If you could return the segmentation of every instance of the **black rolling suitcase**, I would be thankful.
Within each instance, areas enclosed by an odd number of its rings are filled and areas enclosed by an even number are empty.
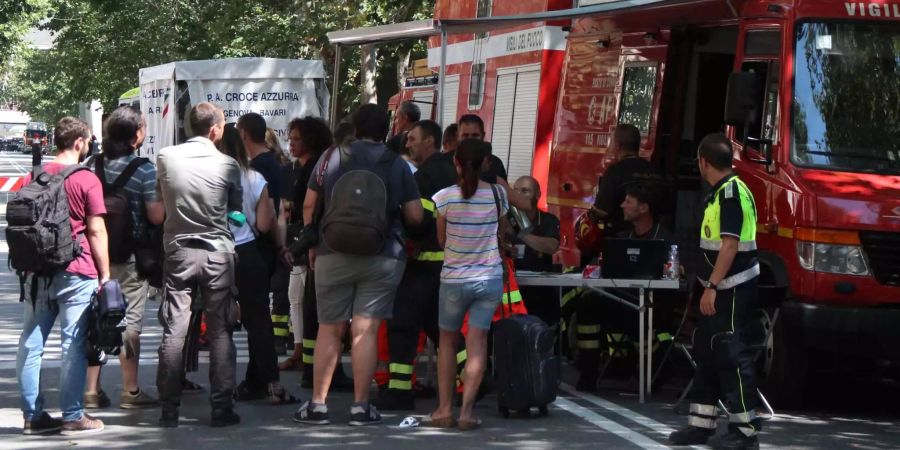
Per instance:
[[[528,415],[532,407],[537,407],[542,415],[547,415],[547,406],[556,399],[560,382],[560,359],[554,352],[554,331],[536,316],[514,315],[494,323],[494,359],[495,385],[498,396],[498,410],[502,417],[507,418],[514,411]]]

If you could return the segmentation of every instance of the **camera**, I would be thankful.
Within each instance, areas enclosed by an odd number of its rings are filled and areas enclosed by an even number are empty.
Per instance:
[[[315,226],[311,225],[305,225],[298,233],[295,239],[289,246],[289,250],[296,259],[301,259],[306,257],[308,250],[318,244],[319,240],[318,232]]]

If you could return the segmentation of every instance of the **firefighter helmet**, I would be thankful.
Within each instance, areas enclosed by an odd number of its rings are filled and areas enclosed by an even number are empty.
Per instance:
[[[581,252],[593,253],[599,251],[603,241],[604,233],[604,223],[595,219],[590,211],[586,211],[576,220],[574,228],[574,237],[576,245]]]

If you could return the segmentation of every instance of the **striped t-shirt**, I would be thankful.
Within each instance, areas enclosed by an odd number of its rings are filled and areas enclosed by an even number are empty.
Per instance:
[[[501,259],[497,241],[498,215],[495,199],[490,185],[482,182],[473,197],[465,199],[459,186],[451,186],[436,193],[433,198],[439,214],[446,219],[446,239],[441,280],[447,283],[459,283],[502,278]],[[508,204],[504,188],[497,186],[501,209],[501,214],[505,214],[508,208]]]
[[[155,166],[151,163],[145,163],[138,167],[134,175],[126,182],[124,189],[130,203],[134,226],[133,230],[135,238],[141,238],[147,223],[145,203],[159,201],[156,189],[157,175]],[[131,161],[138,157],[132,154],[113,159],[104,159],[105,176],[108,183],[113,183],[116,179],[126,168]],[[84,165],[92,171],[96,169],[95,159],[91,157],[85,161]]]

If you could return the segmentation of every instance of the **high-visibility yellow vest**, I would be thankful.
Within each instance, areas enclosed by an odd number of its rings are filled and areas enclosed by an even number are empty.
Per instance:
[[[730,175],[728,179],[718,187],[716,191],[711,194],[711,201],[707,202],[700,231],[700,247],[704,250],[718,252],[722,247],[721,228],[721,204],[720,199],[735,198],[739,200],[743,215],[742,225],[739,239],[738,252],[752,252],[757,250],[756,238],[757,226],[757,214],[754,198],[748,187],[735,175]],[[718,289],[728,289],[754,278],[760,274],[759,264],[755,264],[753,267],[727,277],[718,284]]]

